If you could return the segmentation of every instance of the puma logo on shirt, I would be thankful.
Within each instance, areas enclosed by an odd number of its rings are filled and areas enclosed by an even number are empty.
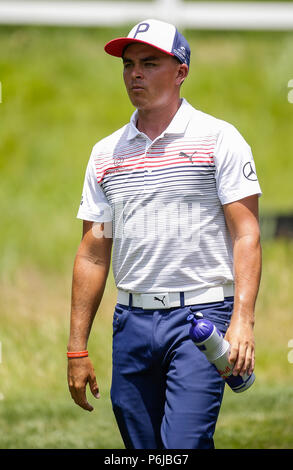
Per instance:
[[[188,158],[189,159],[191,163],[193,163],[192,158],[195,153],[197,153],[197,151],[194,152],[190,155],[186,154],[186,153],[181,151],[179,154],[179,156],[183,156]]]

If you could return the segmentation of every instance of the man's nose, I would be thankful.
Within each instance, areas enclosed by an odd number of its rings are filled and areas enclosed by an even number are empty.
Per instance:
[[[132,78],[135,79],[142,78],[143,76],[143,72],[140,64],[135,64],[132,70]]]

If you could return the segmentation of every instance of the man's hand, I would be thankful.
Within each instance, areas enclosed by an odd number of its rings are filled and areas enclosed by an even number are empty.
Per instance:
[[[229,360],[230,364],[234,364],[233,371],[233,375],[239,375],[243,376],[244,373],[251,375],[254,369],[255,361],[255,349],[253,329],[253,324],[236,317],[232,318],[230,325],[226,333],[225,338],[231,345]]]
[[[75,403],[85,410],[91,411],[94,409],[88,402],[86,396],[86,386],[88,382],[90,389],[92,393],[95,398],[100,398],[99,389],[96,379],[95,372],[91,360],[87,357],[83,357],[81,358],[68,358],[68,384],[71,395]]]

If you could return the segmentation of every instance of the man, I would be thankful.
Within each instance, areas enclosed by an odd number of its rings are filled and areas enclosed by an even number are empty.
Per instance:
[[[83,237],[76,256],[73,275],[71,325],[68,347],[68,381],[72,397],[78,405],[90,412],[93,408],[86,399],[87,382],[93,395],[100,397],[93,366],[87,351],[87,343],[92,323],[103,294],[109,269],[113,239],[113,271],[118,291],[118,298],[113,321],[113,373],[111,395],[114,413],[126,447],[151,449],[162,448],[214,448],[213,437],[223,395],[224,383],[215,369],[192,343],[186,318],[192,306],[198,309],[222,331],[231,345],[230,361],[235,375],[254,371],[254,309],[260,280],[261,254],[258,218],[258,198],[261,193],[250,148],[238,131],[231,125],[195,109],[180,96],[180,88],[189,73],[190,49],[186,40],[173,25],[155,20],[146,20],[134,27],[126,38],[113,39],[105,47],[106,52],[123,59],[125,84],[130,100],[136,109],[129,123],[94,146],[86,172],[82,201],[78,214],[83,221]]]

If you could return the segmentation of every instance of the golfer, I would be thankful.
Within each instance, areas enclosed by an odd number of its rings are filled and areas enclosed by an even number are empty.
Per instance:
[[[251,374],[254,369],[254,313],[261,272],[261,252],[258,216],[258,200],[261,192],[250,147],[233,125],[196,109],[181,96],[181,87],[188,75],[190,64],[190,46],[174,25],[151,19],[135,25],[127,37],[114,39],[105,45],[106,52],[122,59],[124,81],[129,98],[135,109],[129,123],[94,145],[86,171],[81,204],[77,216],[83,220],[83,236],[75,258],[73,277],[70,334],[68,345],[68,382],[71,395],[76,404],[89,411],[94,409],[85,396],[87,383],[96,399],[100,396],[94,369],[87,347],[92,324],[103,295],[111,261],[118,294],[113,321],[113,373],[111,391],[113,410],[126,448],[145,449],[206,449],[214,447],[214,432],[223,396],[224,382],[214,367],[189,339],[189,324],[186,319],[192,306],[215,324],[231,345],[230,359],[234,375]]]

